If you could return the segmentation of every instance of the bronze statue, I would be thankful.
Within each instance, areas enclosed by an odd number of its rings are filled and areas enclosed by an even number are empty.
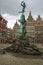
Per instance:
[[[24,13],[25,11],[25,9],[26,5],[24,1],[21,2],[22,10],[20,13]]]

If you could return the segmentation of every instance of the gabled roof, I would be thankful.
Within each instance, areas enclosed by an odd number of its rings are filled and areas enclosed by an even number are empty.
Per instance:
[[[19,28],[19,24],[16,22],[13,28],[14,29],[18,28],[17,29]]]
[[[39,14],[35,22],[35,25],[39,25],[42,26],[43,24],[42,18],[41,18]]]
[[[32,15],[30,10],[29,15],[27,19],[29,21],[30,20],[34,20],[32,16]]]
[[[36,20],[37,21],[42,21],[42,19],[39,14]]]

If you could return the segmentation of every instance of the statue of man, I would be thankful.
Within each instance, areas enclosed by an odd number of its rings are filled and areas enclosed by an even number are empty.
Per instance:
[[[24,1],[22,1],[21,4],[22,8],[23,7],[21,12],[19,13],[24,13],[25,11],[25,9],[26,5]]]

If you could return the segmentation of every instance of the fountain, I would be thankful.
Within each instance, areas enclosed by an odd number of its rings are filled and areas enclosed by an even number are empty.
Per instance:
[[[8,51],[19,52],[24,53],[22,54],[26,54],[30,55],[28,54],[32,55],[30,54],[35,55],[40,55],[41,53],[37,47],[36,45],[32,44],[30,44],[29,38],[30,37],[26,36],[26,25],[25,14],[24,16],[26,5],[24,1],[21,2],[22,10],[22,11],[18,12],[22,14],[21,15],[20,20],[18,20],[20,23],[19,34],[16,36],[14,44],[13,44],[9,47],[5,48],[4,50]]]

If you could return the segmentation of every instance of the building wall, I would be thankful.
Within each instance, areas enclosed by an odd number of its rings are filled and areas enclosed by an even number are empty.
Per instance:
[[[33,17],[32,16],[32,15],[30,11],[28,18],[27,19],[27,23],[26,27],[28,36],[34,37],[34,39],[33,39],[35,43],[43,43],[43,22],[41,17],[39,16],[41,15],[38,16],[36,20],[35,21]]]
[[[16,22],[13,28],[13,36],[16,37],[16,36],[19,32],[19,24]]]
[[[39,15],[37,19],[36,18],[35,27],[35,42],[38,43],[43,43],[43,22],[41,17]]]
[[[35,35],[35,24],[34,26],[35,22],[31,14],[31,13],[30,11],[28,18],[27,19],[27,23],[26,21],[27,24],[26,25],[27,35],[30,36],[34,37]]]
[[[3,42],[1,43],[5,42],[6,38],[6,28],[7,22],[1,15],[0,18],[0,43]]]
[[[35,21],[32,15],[30,10],[30,12],[26,22],[26,26],[27,34],[25,35],[32,37],[32,40],[36,43],[43,43],[43,22],[41,17],[39,16],[41,15],[38,16],[36,20]],[[19,30],[19,26],[16,21],[15,27],[14,25],[13,30],[15,32],[13,32],[15,36],[20,32],[18,32]]]
[[[27,34],[25,35],[32,37],[32,40],[36,43],[43,43],[43,21],[41,17],[39,16],[41,15],[38,16],[36,20],[34,20],[34,18],[32,16],[31,12],[30,12],[26,22],[26,26]],[[12,38],[16,37],[16,36],[19,32],[19,26],[17,22],[16,23],[13,28],[13,30],[9,29],[11,30],[7,29],[6,28],[6,23],[3,24],[5,27],[4,31],[2,28],[1,30],[1,24],[0,26],[0,41],[2,39],[6,39],[4,38],[5,36],[3,38],[3,35],[1,38],[2,32],[3,31],[7,32],[7,35],[6,36],[10,36],[11,37],[12,35]],[[2,21],[3,21],[3,20],[2,19]],[[1,20],[0,22],[1,23]],[[9,32],[8,33],[8,31],[9,31]]]

